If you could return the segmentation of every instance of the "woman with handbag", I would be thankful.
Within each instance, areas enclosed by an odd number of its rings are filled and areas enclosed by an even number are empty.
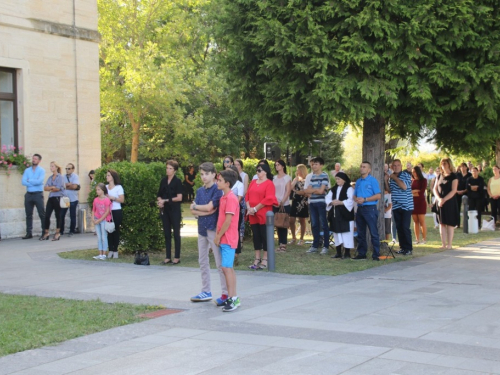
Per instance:
[[[275,162],[275,170],[278,174],[274,176],[273,181],[275,188],[275,195],[279,205],[272,208],[275,214],[275,226],[277,227],[278,241],[279,244],[277,252],[286,252],[288,227],[290,223],[290,202],[289,198],[291,190],[291,177],[286,174],[286,165],[284,161],[280,159]]]
[[[159,208],[162,221],[166,247],[166,257],[162,264],[171,264],[175,265],[180,263],[181,239],[180,233],[181,223],[181,204],[183,196],[182,181],[175,175],[180,165],[174,160],[168,160],[166,163],[166,176],[161,180],[159,189],[157,195],[157,203]],[[171,251],[172,249],[172,228],[174,237],[175,249],[174,260],[172,261]]]
[[[246,210],[252,230],[255,255],[255,259],[253,264],[248,267],[251,269],[258,270],[267,268],[267,248],[266,225],[266,213],[272,210],[273,205],[278,205],[275,194],[275,187],[272,181],[273,177],[268,164],[259,164],[256,170],[257,174],[257,179],[251,181],[245,198],[247,210]],[[262,259],[261,256],[261,249],[262,251]]]
[[[56,231],[53,238],[53,242],[60,239],[61,205],[60,199],[65,195],[63,193],[65,184],[63,176],[61,174],[61,168],[56,162],[50,162],[50,168],[52,175],[47,180],[43,190],[49,191],[49,197],[46,206],[46,211],[44,227],[45,232],[40,239],[41,241],[49,239],[50,220],[51,218],[52,212],[55,212],[56,220]]]
[[[115,230],[112,232],[108,232],[109,259],[118,258],[118,248],[120,241],[120,228],[123,218],[122,208],[121,204],[124,203],[124,191],[118,173],[114,170],[107,170],[106,179],[109,185],[105,185],[108,191],[107,197],[112,201],[111,214],[112,220],[115,226]]]
[[[331,258],[338,259],[351,258],[350,253],[350,249],[354,249],[354,199],[353,201],[354,189],[350,186],[351,182],[348,176],[343,172],[337,172],[335,178],[336,184],[327,195],[325,199],[327,206],[328,216],[330,228],[334,235],[334,239],[336,247],[336,254]],[[342,255],[342,245],[344,248],[344,255]]]

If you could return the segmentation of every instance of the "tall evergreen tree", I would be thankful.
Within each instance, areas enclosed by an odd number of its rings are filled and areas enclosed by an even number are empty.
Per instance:
[[[271,130],[306,140],[314,138],[326,126],[331,126],[342,120],[363,123],[363,158],[372,162],[374,176],[383,182],[384,145],[386,129],[403,138],[417,140],[423,128],[435,130],[438,144],[452,149],[478,147],[487,140],[500,138],[498,123],[500,96],[499,82],[500,72],[500,2],[495,0],[385,0],[347,0],[325,1],[301,0],[219,0],[218,24],[215,32],[220,65],[232,89],[233,101],[239,107],[257,116],[260,122]]]

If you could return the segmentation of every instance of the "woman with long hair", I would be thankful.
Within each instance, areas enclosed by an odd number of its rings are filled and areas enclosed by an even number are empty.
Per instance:
[[[258,165],[256,170],[257,178],[250,183],[247,193],[245,197],[248,218],[252,229],[255,254],[255,259],[253,264],[248,267],[251,269],[258,270],[267,268],[267,247],[266,224],[266,213],[272,210],[274,205],[278,204],[275,194],[275,187],[272,181],[273,176],[268,165],[264,163]]]
[[[425,193],[427,188],[427,179],[424,177],[420,167],[417,166],[412,169],[412,183],[411,187],[413,198],[414,208],[412,214],[414,225],[414,230],[416,238],[416,244],[425,244],[427,240],[427,229],[425,219],[427,208],[425,197]],[[420,231],[422,234],[422,239],[420,239]]]
[[[298,245],[304,245],[304,237],[306,229],[306,219],[309,217],[307,197],[304,191],[304,187],[305,179],[308,173],[307,167],[303,164],[298,164],[296,171],[296,176],[291,183],[292,195],[293,196],[290,214],[290,230],[292,234],[292,240],[288,243],[292,244],[295,243]],[[296,235],[296,219],[299,218],[300,228],[300,238],[297,242]]]
[[[173,264],[175,265],[180,263],[181,241],[180,231],[181,227],[181,216],[182,188],[182,184],[180,180],[176,175],[179,165],[177,161],[169,159],[166,163],[166,176],[161,180],[159,189],[157,195],[157,203],[160,210],[165,240],[166,250],[166,257],[162,264]],[[172,261],[171,251],[172,247],[172,229],[174,238],[175,248],[174,260]]]
[[[440,224],[440,232],[442,244],[441,249],[451,249],[455,226],[456,227],[459,223],[458,212],[458,207],[456,201],[456,196],[458,181],[454,172],[454,168],[452,162],[449,158],[443,158],[440,163],[441,174],[438,180],[434,186],[434,194],[436,198],[438,214],[438,220]]]
[[[61,174],[61,167],[54,161],[50,163],[50,168],[52,175],[48,178],[44,187],[44,190],[50,192],[46,206],[46,210],[44,228],[45,233],[40,238],[41,241],[49,239],[50,219],[53,211],[55,213],[56,219],[56,231],[53,238],[53,242],[60,239],[61,216],[60,213],[61,211],[60,200],[64,195],[63,193],[65,184],[63,176]]]
[[[291,189],[291,178],[286,172],[286,163],[280,159],[276,161],[274,166],[277,173],[278,174],[274,176],[273,181],[275,188],[275,193],[278,203],[277,207],[273,208],[274,212],[276,213],[283,209],[286,213],[290,214],[290,198],[289,200]],[[277,228],[278,240],[279,246],[276,252],[285,252],[287,244],[287,238],[288,228]]]
[[[115,231],[111,233],[108,233],[108,245],[109,249],[108,258],[118,258],[118,248],[120,241],[120,227],[123,220],[123,213],[121,204],[124,203],[124,190],[121,184],[121,181],[118,174],[115,170],[109,169],[106,175],[106,179],[108,183],[106,187],[108,191],[107,196],[112,201],[111,212],[112,219],[115,224]]]
[[[500,207],[500,169],[496,164],[493,169],[494,176],[489,179],[487,189],[490,200],[491,208],[491,214],[496,224],[499,213]]]

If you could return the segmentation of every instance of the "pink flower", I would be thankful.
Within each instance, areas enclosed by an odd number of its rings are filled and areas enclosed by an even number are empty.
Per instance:
[[[1,159],[4,159],[4,156],[1,156]]]
[[[12,163],[10,163],[9,166],[10,169],[12,167]]]
[[[17,154],[12,155],[15,157],[17,157]]]

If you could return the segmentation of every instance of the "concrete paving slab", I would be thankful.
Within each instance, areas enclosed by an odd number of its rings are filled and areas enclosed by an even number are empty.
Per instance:
[[[152,303],[185,310],[179,313],[74,339],[54,346],[24,352],[0,358],[0,374],[159,374],[234,374],[235,369],[226,363],[237,363],[238,372],[246,374],[316,374],[321,373],[350,375],[371,374],[500,374],[500,325],[497,321],[500,311],[500,241],[489,241],[471,246],[337,277],[280,275],[267,272],[238,271],[238,288],[243,307],[233,313],[223,313],[211,303],[193,304],[188,298],[200,291],[200,276],[197,268],[141,267],[125,264],[60,259],[56,252],[95,247],[95,236],[81,235],[50,244],[33,241],[9,240],[0,242],[0,292],[84,299],[99,299],[108,302]],[[218,275],[214,269],[211,274],[214,289],[219,286]],[[105,288],[99,283],[103,275],[107,275]]]

